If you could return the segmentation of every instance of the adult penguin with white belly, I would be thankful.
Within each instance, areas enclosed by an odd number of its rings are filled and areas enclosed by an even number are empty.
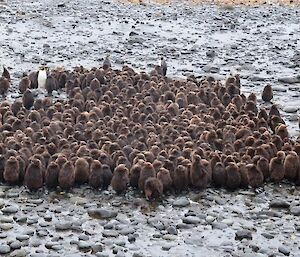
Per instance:
[[[48,68],[44,66],[42,66],[39,68],[37,80],[38,82],[38,89],[45,90],[46,83],[47,79],[47,74]]]

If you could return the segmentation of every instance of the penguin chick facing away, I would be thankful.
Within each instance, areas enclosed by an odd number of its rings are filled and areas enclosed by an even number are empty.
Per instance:
[[[14,184],[18,183],[19,179],[19,163],[15,156],[11,156],[6,162],[3,175],[4,177],[5,182],[6,182],[10,184]]]
[[[262,100],[266,102],[270,102],[271,101],[273,97],[273,93],[272,86],[270,85],[266,85],[263,90],[262,95]]]
[[[103,184],[102,168],[102,164],[97,160],[93,160],[93,161],[90,168],[89,181],[89,185],[94,188],[101,188]]]
[[[59,165],[58,164],[54,162],[50,162],[47,168],[45,176],[45,183],[48,188],[54,188],[58,186],[59,167]]]
[[[73,164],[69,161],[66,161],[62,166],[61,171],[60,169],[58,180],[59,186],[63,189],[67,189],[71,188],[74,184],[75,180],[75,172]]]
[[[270,175],[270,179],[275,182],[280,182],[284,177],[285,173],[284,168],[285,152],[281,151],[278,151],[275,157],[272,158],[269,165]]]
[[[89,178],[89,164],[86,159],[82,158],[78,158],[75,163],[75,182],[79,184],[82,184],[88,182]]]

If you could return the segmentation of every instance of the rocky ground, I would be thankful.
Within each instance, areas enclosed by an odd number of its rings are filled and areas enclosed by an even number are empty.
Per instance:
[[[253,91],[260,95],[262,88],[268,83],[272,84],[275,92],[274,103],[278,104],[288,124],[291,136],[297,136],[299,132],[297,124],[300,92],[300,22],[299,7],[268,5],[257,7],[243,7],[200,5],[189,5],[185,2],[168,5],[147,4],[141,5],[110,1],[78,1],[14,0],[5,2],[0,1],[0,63],[8,66],[15,84],[7,98],[11,100],[21,97],[15,89],[22,72],[37,69],[40,64],[44,63],[51,67],[63,65],[67,68],[80,64],[89,67],[100,65],[108,52],[115,68],[125,63],[137,69],[149,71],[162,55],[168,59],[170,76],[184,77],[192,73],[200,77],[205,74],[213,74],[218,78],[223,78],[231,72],[241,74],[243,86],[242,90],[247,94]],[[11,256],[168,256],[174,257],[191,256],[300,256],[300,196],[299,189],[290,184],[276,185],[269,184],[257,192],[249,191],[228,192],[223,190],[209,189],[203,192],[193,192],[180,196],[167,196],[162,202],[150,204],[143,200],[143,196],[130,193],[119,198],[111,192],[95,192],[87,188],[79,188],[64,194],[57,192],[39,192],[31,195],[22,188],[0,186],[0,254]]]

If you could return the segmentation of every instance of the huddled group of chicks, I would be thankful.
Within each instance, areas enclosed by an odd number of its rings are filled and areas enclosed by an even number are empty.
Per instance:
[[[94,188],[106,189],[110,186],[118,193],[123,193],[130,187],[142,191],[148,199],[160,197],[166,191],[181,192],[190,188],[204,189],[209,186],[225,187],[231,190],[250,187],[255,188],[262,186],[265,181],[281,182],[284,178],[300,184],[300,142],[289,138],[287,128],[276,106],[271,104],[269,109],[258,108],[256,95],[252,93],[247,97],[240,92],[241,88],[239,75],[232,75],[223,83],[211,77],[196,79],[193,75],[182,81],[166,77],[167,67],[164,61],[149,73],[135,71],[126,65],[120,70],[112,68],[108,58],[101,67],[88,70],[81,66],[70,70],[59,68],[51,71],[35,72],[24,74],[19,84],[19,90],[23,95],[22,100],[16,100],[12,103],[3,100],[0,105],[0,180],[10,184],[23,184],[31,190],[37,190],[45,185],[50,188],[70,189],[74,186],[87,183]],[[54,90],[67,92],[68,100],[54,100],[48,95],[42,99],[34,98],[32,91],[41,85],[50,93]],[[10,84],[10,74],[5,68],[0,81],[0,93],[4,96]],[[271,85],[266,85],[261,96],[264,101],[271,101],[273,94]]]

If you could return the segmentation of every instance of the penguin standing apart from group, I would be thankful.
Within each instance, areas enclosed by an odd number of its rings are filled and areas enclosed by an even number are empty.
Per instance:
[[[162,75],[165,76],[166,76],[167,72],[167,64],[164,58],[165,57],[161,57],[161,66],[160,64]]]
[[[37,77],[38,83],[38,88],[44,90],[45,90],[47,78],[47,71],[46,67],[43,66],[39,69],[38,74],[38,79]]]

